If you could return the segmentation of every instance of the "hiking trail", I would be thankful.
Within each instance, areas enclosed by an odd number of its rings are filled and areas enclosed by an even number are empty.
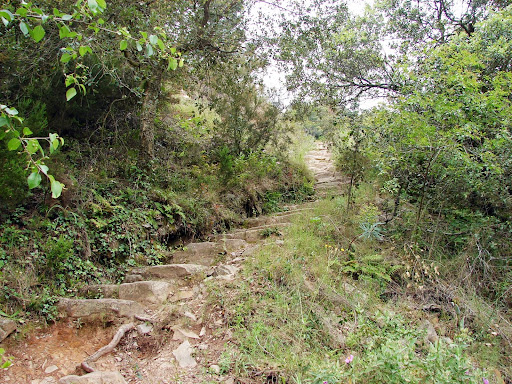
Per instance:
[[[233,336],[226,323],[223,311],[208,297],[208,282],[214,279],[222,284],[225,295],[230,295],[230,289],[237,286],[241,270],[257,249],[266,243],[283,241],[279,235],[286,236],[286,227],[291,224],[295,216],[313,208],[315,201],[286,207],[284,211],[277,214],[246,219],[243,227],[228,233],[213,235],[208,242],[191,243],[173,254],[172,264],[134,268],[120,285],[90,285],[81,293],[86,299],[62,298],[58,304],[61,320],[50,326],[29,331],[29,336],[16,340],[13,336],[3,342],[9,355],[14,357],[13,367],[0,372],[1,382],[7,384],[121,384],[125,383],[152,384],[215,382],[234,384],[239,381],[224,370],[218,360]],[[321,197],[341,187],[345,181],[335,170],[329,151],[324,144],[318,143],[316,149],[307,154],[306,163],[315,176],[316,196]]]

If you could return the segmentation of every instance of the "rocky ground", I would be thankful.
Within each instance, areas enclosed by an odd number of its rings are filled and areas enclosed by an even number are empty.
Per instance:
[[[212,236],[210,242],[188,244],[183,250],[175,253],[171,264],[134,269],[120,285],[90,285],[82,294],[89,299],[61,299],[58,305],[62,320],[51,326],[31,329],[25,337],[7,337],[2,345],[14,358],[12,366],[7,370],[0,371],[0,382],[7,384],[119,384],[123,383],[154,384],[211,382],[238,383],[238,379],[230,374],[222,362],[222,354],[230,345],[232,336],[221,307],[208,295],[213,285],[227,295],[237,287],[243,265],[261,245],[269,241],[280,242],[294,216],[310,208],[314,201],[300,205],[286,207],[285,211],[275,215],[248,219],[243,227],[230,233]],[[344,181],[335,171],[327,149],[321,144],[307,156],[307,163],[315,175],[317,196],[321,196],[327,191],[338,188]],[[0,323],[0,336],[13,332],[12,324],[6,320]]]

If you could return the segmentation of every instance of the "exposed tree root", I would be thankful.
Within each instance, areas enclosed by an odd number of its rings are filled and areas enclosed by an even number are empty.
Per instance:
[[[120,327],[113,338],[111,342],[107,345],[101,348],[95,353],[87,358],[81,365],[82,369],[89,373],[96,371],[90,364],[95,362],[101,357],[106,354],[111,352],[119,343],[126,333],[133,329],[136,325],[133,323],[129,323]]]

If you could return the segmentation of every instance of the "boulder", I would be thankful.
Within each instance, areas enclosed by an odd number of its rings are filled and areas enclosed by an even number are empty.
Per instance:
[[[0,342],[2,341],[13,332],[16,330],[17,326],[16,322],[10,319],[4,317],[0,317]]]

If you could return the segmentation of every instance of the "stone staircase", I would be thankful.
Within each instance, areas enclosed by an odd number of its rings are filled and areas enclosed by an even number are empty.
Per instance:
[[[263,243],[276,240],[276,236],[282,235],[295,218],[314,207],[315,202],[290,206],[283,212],[268,216],[247,219],[242,227],[229,233],[212,235],[210,242],[191,243],[173,254],[172,264],[134,268],[127,274],[123,283],[118,285],[90,285],[81,292],[84,299],[61,298],[58,303],[59,317],[74,319],[82,323],[92,322],[133,324],[133,333],[129,342],[133,345],[142,342],[142,337],[151,333],[157,325],[174,331],[173,340],[159,351],[152,361],[144,363],[144,369],[134,374],[129,367],[135,361],[129,351],[117,352],[115,357],[92,372],[81,376],[69,375],[59,378],[60,370],[50,375],[46,374],[39,379],[31,379],[30,384],[80,384],[171,383],[170,377],[178,370],[188,370],[185,376],[192,378],[188,382],[194,382],[194,371],[198,363],[192,352],[210,348],[209,340],[213,340],[216,330],[223,320],[221,316],[205,313],[207,293],[206,281],[219,278],[234,285],[245,260]],[[316,182],[315,187],[319,194],[339,193],[343,180],[335,171],[327,148],[319,143],[316,150],[307,155],[306,160],[315,176]],[[213,365],[202,368],[217,371],[218,367]]]

